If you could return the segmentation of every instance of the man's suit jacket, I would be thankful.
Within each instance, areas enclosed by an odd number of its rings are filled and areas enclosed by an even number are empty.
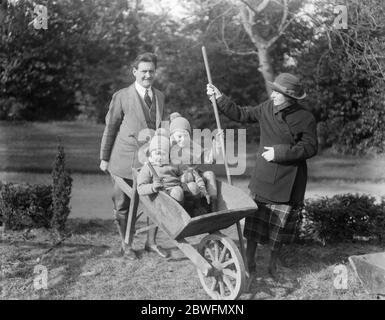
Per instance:
[[[101,160],[109,161],[108,168],[109,172],[120,177],[125,178],[132,179],[132,168],[136,168],[142,165],[138,159],[138,153],[139,149],[138,142],[138,136],[140,131],[148,128],[142,106],[141,98],[135,88],[134,83],[128,87],[118,91],[113,95],[106,118],[106,124],[101,143],[100,156]],[[160,127],[164,112],[164,94],[153,87],[156,103],[156,128]]]

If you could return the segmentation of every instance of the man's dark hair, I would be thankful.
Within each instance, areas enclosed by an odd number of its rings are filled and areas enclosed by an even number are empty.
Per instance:
[[[154,65],[156,70],[157,66],[157,56],[154,54],[150,52],[148,52],[138,55],[133,64],[132,63],[133,68],[137,69],[140,62],[152,62]]]

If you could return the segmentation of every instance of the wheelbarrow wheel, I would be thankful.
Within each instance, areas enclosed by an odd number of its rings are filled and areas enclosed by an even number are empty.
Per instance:
[[[243,260],[238,248],[230,238],[221,234],[210,234],[202,239],[198,247],[199,252],[214,268],[213,272],[209,275],[205,276],[200,269],[197,269],[199,277],[203,287],[211,298],[221,300],[233,300],[238,298],[242,293],[246,280],[246,274]]]

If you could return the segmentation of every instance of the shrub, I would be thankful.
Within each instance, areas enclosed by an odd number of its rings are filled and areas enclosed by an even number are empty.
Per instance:
[[[48,228],[53,214],[52,209],[52,187],[48,185],[37,185],[21,184],[7,183],[0,186],[0,220],[6,229],[15,230],[20,230],[29,227],[43,227]]]
[[[53,181],[52,192],[52,199],[53,215],[51,223],[51,226],[60,232],[64,231],[67,218],[70,212],[70,207],[69,207],[71,191],[72,187],[72,179],[69,172],[65,169],[65,157],[64,148],[59,142],[58,148],[58,152],[53,166],[52,177]]]
[[[302,221],[299,233],[299,238],[306,239],[311,239],[318,238],[326,242],[349,241],[359,237],[377,238],[380,241],[385,241],[385,198],[382,199],[380,203],[376,203],[376,198],[365,195],[360,195],[344,194],[331,197],[324,197],[318,200],[307,200],[302,215]]]
[[[15,230],[19,230],[27,228],[38,228],[42,227],[49,228],[51,227],[60,232],[64,231],[66,221],[70,211],[69,203],[72,185],[72,179],[69,173],[65,168],[65,155],[63,146],[59,143],[58,152],[53,167],[52,175],[53,181],[53,185],[37,185],[9,183],[5,184],[0,184],[0,225],[4,225],[6,229]]]

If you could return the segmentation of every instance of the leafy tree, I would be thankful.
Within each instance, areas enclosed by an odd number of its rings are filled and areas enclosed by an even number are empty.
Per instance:
[[[33,2],[21,0],[13,4],[9,4],[1,29],[1,65],[0,96],[4,106],[4,100],[15,101],[9,110],[3,110],[3,116],[31,120],[40,119],[44,120],[53,119],[71,118],[76,114],[74,89],[77,85],[76,80],[73,76],[76,64],[73,47],[66,40],[65,33],[71,26],[71,21],[66,21],[60,17],[59,13],[51,17],[49,21],[49,33],[45,30],[36,30],[31,23],[33,19]],[[41,3],[47,5],[49,12],[60,12],[65,9],[64,3],[60,8],[56,1],[48,2]]]
[[[316,106],[315,111],[319,121],[319,134],[321,145],[326,146],[332,146],[335,150],[346,153],[354,153],[383,152],[385,147],[384,123],[385,119],[383,86],[384,82],[385,60],[381,58],[383,54],[383,45],[385,38],[385,24],[382,18],[385,11],[385,6],[381,1],[373,0],[364,3],[359,1],[351,0],[348,7],[348,30],[341,30],[333,28],[333,0],[318,4],[316,15],[318,19],[313,21],[320,31],[312,40],[307,49],[303,51],[295,58],[299,61],[298,70],[303,76],[307,84],[309,95],[309,104]]]
[[[0,69],[0,89],[1,117],[7,119],[46,120],[53,119],[72,119],[81,112],[91,117],[102,119],[106,111],[105,107],[112,92],[124,86],[127,81],[125,66],[137,55],[141,42],[139,38],[134,15],[130,13],[127,0],[84,0],[40,1],[39,4],[45,5],[48,10],[48,30],[35,30],[32,23],[34,3],[28,0],[21,0],[12,4],[9,3],[5,15],[4,22],[1,26]]]
[[[141,23],[147,25],[158,17],[156,28],[148,29],[142,35],[145,41],[152,44],[151,50],[157,51],[161,59],[160,67],[158,76],[159,84],[165,90],[167,101],[167,107],[173,111],[178,110],[193,120],[194,126],[202,128],[215,128],[215,120],[211,105],[206,96],[206,86],[207,80],[200,46],[205,45],[208,53],[214,84],[241,104],[255,105],[265,100],[267,95],[263,73],[259,72],[259,62],[256,51],[249,37],[240,22],[234,23],[236,12],[230,12],[233,4],[222,1],[215,6],[205,1],[188,1],[185,5],[191,14],[187,19],[175,20],[166,15],[151,16],[147,15]],[[269,54],[274,63],[274,73],[285,69],[286,57],[300,49],[304,42],[312,37],[312,30],[306,25],[293,21],[286,28],[286,33],[275,40],[271,45]],[[248,49],[252,54],[237,54],[227,49],[222,37],[222,17],[226,17],[226,36],[235,39],[230,43],[242,51]],[[257,140],[259,135],[259,127],[252,124],[247,126],[249,140]],[[238,124],[224,117],[220,117],[224,127],[237,128],[244,128],[246,124]],[[279,10],[274,15],[282,19]]]

